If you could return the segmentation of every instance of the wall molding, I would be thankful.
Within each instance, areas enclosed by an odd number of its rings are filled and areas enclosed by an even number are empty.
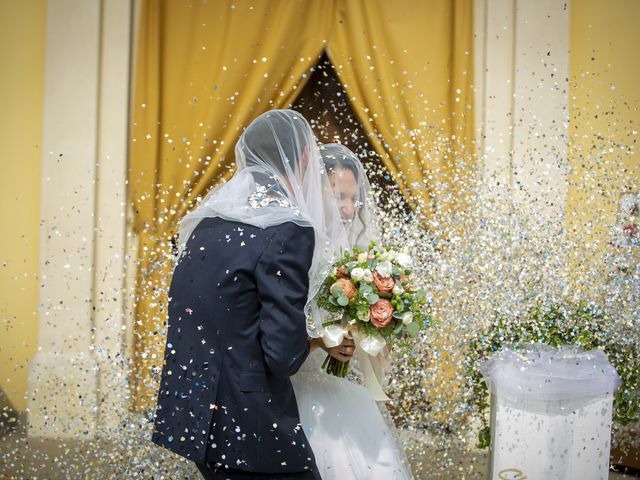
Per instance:
[[[40,298],[38,351],[30,366],[28,413],[30,436],[87,438],[104,429],[115,428],[126,406],[126,362],[123,343],[123,297],[126,225],[126,193],[131,44],[131,0],[48,0],[47,16],[42,163],[42,205],[40,259]]]
[[[492,209],[517,215],[533,225],[540,221],[564,226],[567,186],[568,101],[569,55],[569,2],[550,0],[474,0],[475,33],[474,52],[475,59],[476,113],[478,156],[480,161],[479,174],[485,203],[491,204]]]

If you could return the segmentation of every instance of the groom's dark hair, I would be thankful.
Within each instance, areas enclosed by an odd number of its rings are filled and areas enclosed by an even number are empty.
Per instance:
[[[304,149],[308,148],[307,141],[311,132],[308,122],[300,114],[293,112],[285,114],[280,111],[272,111],[263,115],[250,124],[244,134],[244,151],[248,166],[255,164],[257,159],[270,165],[284,175],[288,172],[283,162],[288,162],[291,170],[295,171]]]

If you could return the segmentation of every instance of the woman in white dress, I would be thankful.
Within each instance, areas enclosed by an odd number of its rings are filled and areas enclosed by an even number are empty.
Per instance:
[[[397,433],[390,421],[386,421],[380,409],[387,413],[383,404],[379,406],[367,389],[353,381],[327,374],[320,368],[327,353],[341,361],[350,360],[356,350],[352,339],[345,339],[340,346],[332,348],[325,347],[320,337],[312,340],[312,352],[297,374],[291,378],[296,395],[301,422],[315,455],[320,474],[324,480],[411,479],[410,469],[397,437]],[[370,186],[361,164],[356,155],[344,146],[335,144],[321,146],[321,152],[345,228],[349,246],[366,248],[371,241],[379,238],[375,207],[369,194]],[[356,364],[368,361],[364,352],[357,351],[354,356]]]

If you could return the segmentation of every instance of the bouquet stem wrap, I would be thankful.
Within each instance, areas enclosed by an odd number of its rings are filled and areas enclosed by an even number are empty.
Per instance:
[[[379,335],[367,334],[361,331],[357,328],[348,329],[340,324],[333,324],[325,326],[322,338],[326,347],[331,348],[339,346],[345,338],[353,338],[356,348],[356,357],[360,366],[364,379],[365,387],[375,401],[388,401],[389,399],[383,390],[382,385],[384,378],[385,371],[389,371],[390,363],[386,353],[387,353],[385,340]]]

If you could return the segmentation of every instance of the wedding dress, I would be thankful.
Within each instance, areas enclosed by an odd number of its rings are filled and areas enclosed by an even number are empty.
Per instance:
[[[299,371],[291,379],[295,392],[302,426],[314,452],[319,472],[324,480],[403,480],[412,478],[411,471],[394,427],[383,404],[378,404],[365,387],[352,380],[327,374],[321,367],[327,353],[320,348],[311,353]],[[374,206],[370,200],[368,182],[362,166],[356,156],[344,146],[332,144],[320,148],[329,174],[332,166],[339,168],[348,168],[353,172],[358,185],[356,202],[358,210],[348,225],[348,244],[365,248],[371,240],[379,237]],[[358,355],[367,355],[358,351],[351,364],[357,364]]]
[[[296,375],[291,378],[297,400],[301,423],[315,455],[318,468],[323,480],[377,480],[402,480],[411,478],[410,469],[394,427],[386,422],[376,402],[365,388],[351,380],[330,375],[322,370],[321,366],[326,354],[323,350],[319,349],[310,354],[308,358]]]

